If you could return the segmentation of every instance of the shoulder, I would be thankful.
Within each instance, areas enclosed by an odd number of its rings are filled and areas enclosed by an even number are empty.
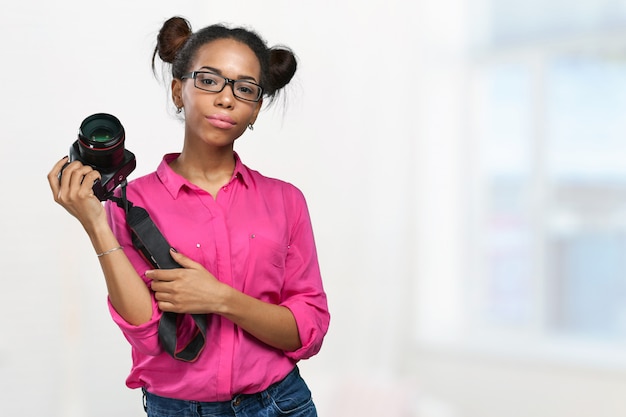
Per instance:
[[[133,179],[129,179],[126,188],[126,195],[128,200],[137,205],[138,203],[140,205],[146,201],[152,199],[152,196],[159,193],[159,190],[163,190],[163,187],[159,180],[158,176],[156,172],[152,172]],[[118,187],[114,193],[115,197],[120,198],[122,193],[122,187]]]
[[[128,182],[128,189],[134,191],[132,192],[140,193],[143,191],[151,190],[155,184],[160,183],[160,181],[156,171],[141,176],[133,179]]]
[[[263,175],[258,171],[245,166],[246,174],[245,180],[250,183],[250,185],[258,189],[263,192],[281,193],[283,195],[302,200],[304,200],[304,196],[301,190],[297,186],[290,182],[280,179]]]
[[[153,183],[158,180],[158,175],[156,171],[131,179],[128,183],[128,186],[134,188],[138,188],[149,185]]]

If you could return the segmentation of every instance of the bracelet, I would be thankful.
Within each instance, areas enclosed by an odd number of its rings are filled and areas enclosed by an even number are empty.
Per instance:
[[[96,253],[97,257],[101,257],[109,254],[115,251],[120,250],[125,248],[123,246],[119,246],[117,247],[116,247],[101,253]]]

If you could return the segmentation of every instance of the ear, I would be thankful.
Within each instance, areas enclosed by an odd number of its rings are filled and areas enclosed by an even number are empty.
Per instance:
[[[172,80],[171,87],[172,95],[172,99],[176,107],[179,108],[184,107],[184,104],[182,98],[182,80],[180,79],[176,79],[176,78]]]

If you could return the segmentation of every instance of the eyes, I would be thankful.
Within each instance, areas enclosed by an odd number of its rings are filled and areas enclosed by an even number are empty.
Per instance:
[[[227,84],[231,84],[234,96],[247,101],[258,101],[262,95],[262,88],[258,85],[250,81],[244,80],[232,80],[211,72],[196,71],[182,78],[194,78],[195,86],[200,89],[211,92],[221,92],[226,85]]]
[[[213,78],[209,77],[203,77],[198,79],[198,83],[199,83],[206,86],[217,85],[217,81]]]
[[[241,83],[239,87],[236,87],[237,90],[243,94],[250,95],[252,95],[254,92],[254,88],[251,87],[242,83]]]

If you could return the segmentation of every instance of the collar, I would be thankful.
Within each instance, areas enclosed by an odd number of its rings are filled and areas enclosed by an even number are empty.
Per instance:
[[[156,175],[174,199],[177,199],[180,192],[183,187],[192,190],[200,190],[200,188],[172,170],[169,164],[178,157],[181,153],[171,153],[164,156],[156,171]],[[250,173],[246,166],[242,163],[240,158],[236,152],[234,152],[235,164],[235,168],[232,176],[228,184],[231,184],[235,181],[239,181],[247,188],[250,181]]]

